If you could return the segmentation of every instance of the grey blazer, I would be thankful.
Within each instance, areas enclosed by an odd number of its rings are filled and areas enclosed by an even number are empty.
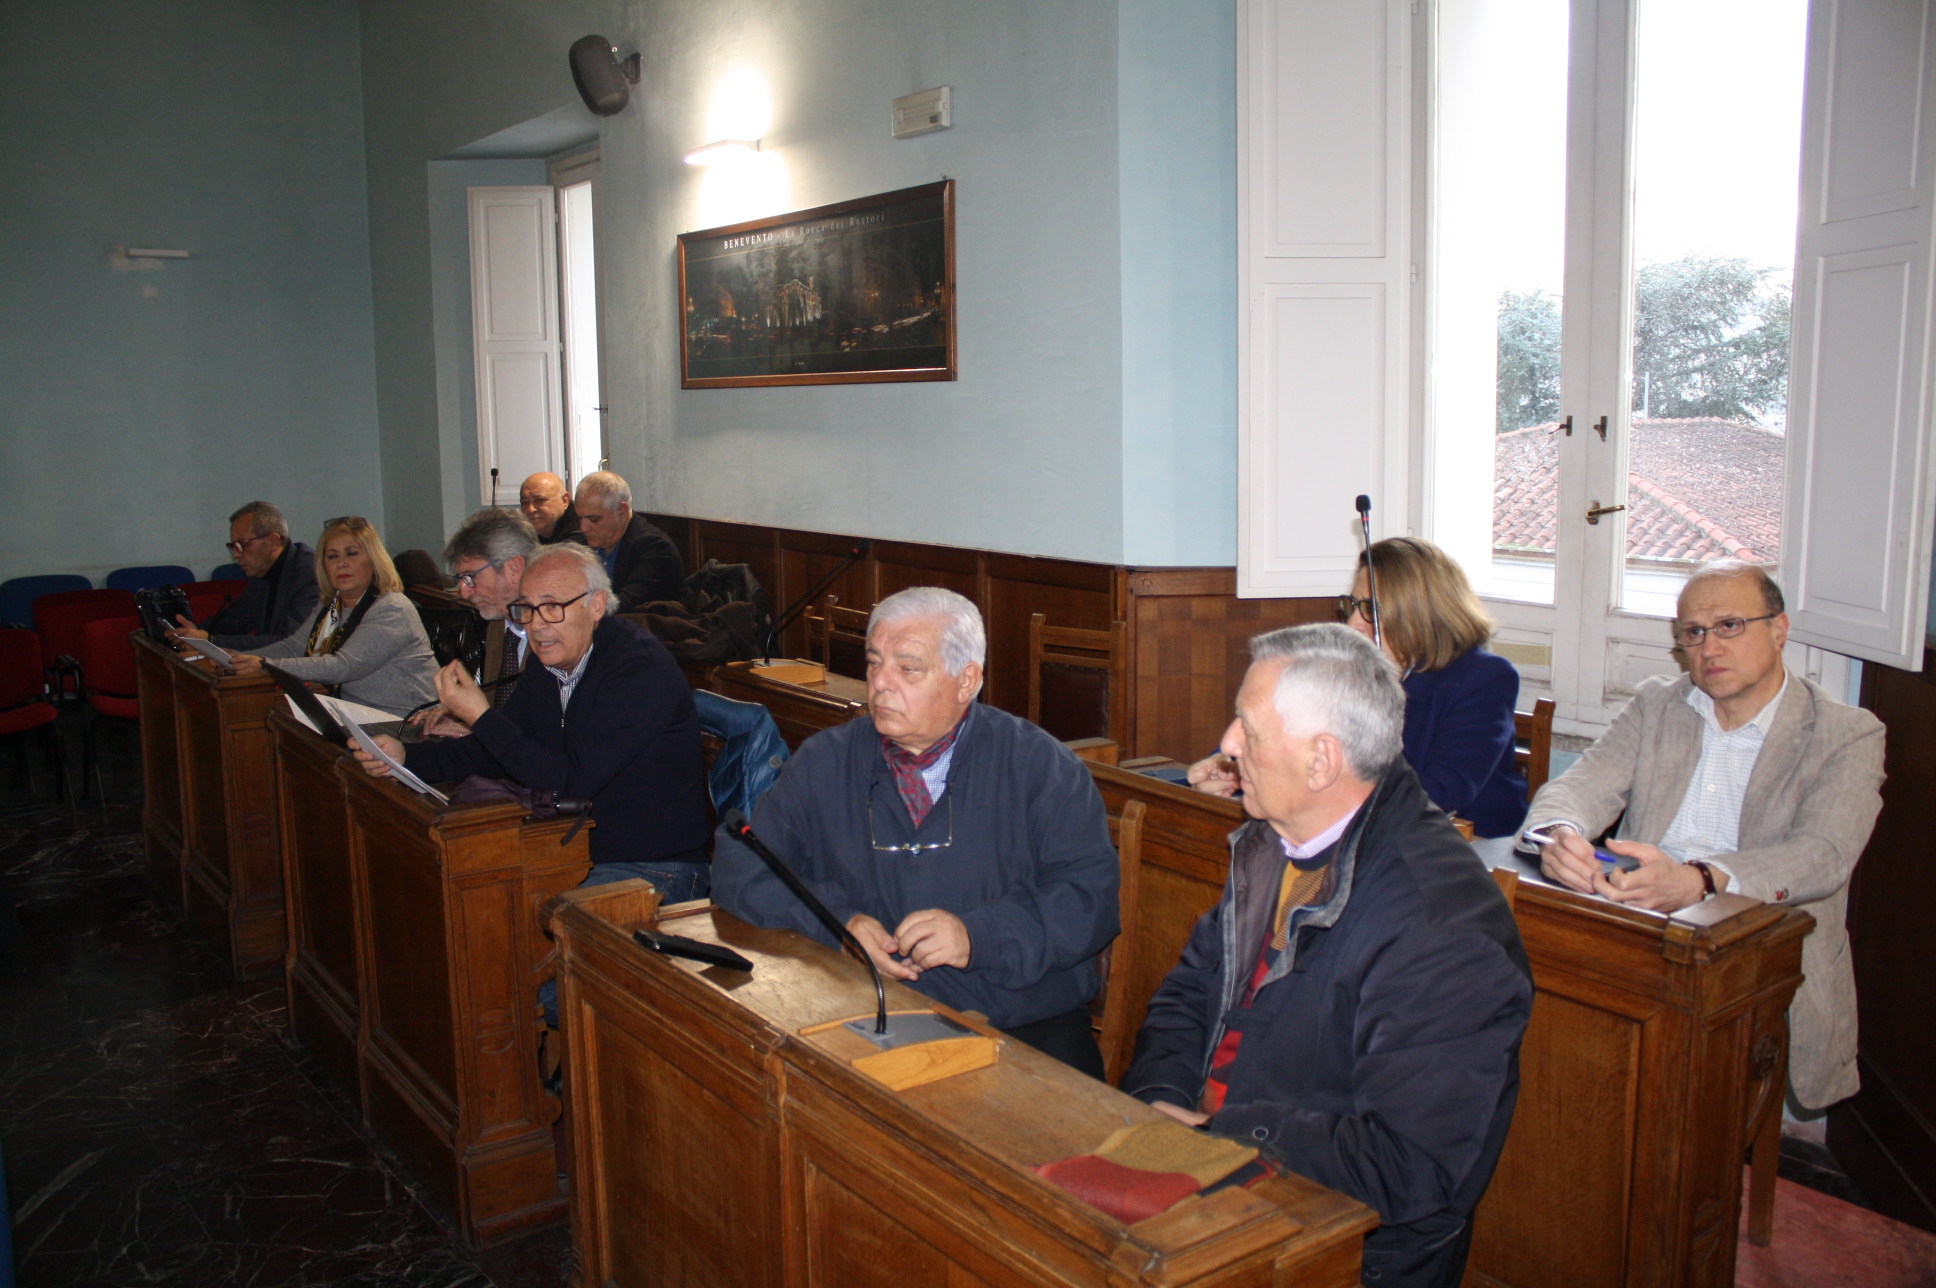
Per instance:
[[[1737,877],[1732,891],[1809,913],[1817,924],[1803,945],[1803,982],[1790,1009],[1790,1085],[1801,1106],[1820,1109],[1858,1091],[1855,988],[1844,921],[1848,884],[1880,810],[1885,730],[1874,714],[1836,702],[1823,689],[1790,671],[1786,694],[1756,761],[1743,802],[1738,852],[1718,857]],[[1647,679],[1609,729],[1564,776],[1545,784],[1531,805],[1527,827],[1573,819],[1597,835],[1624,811],[1619,838],[1657,845],[1673,822],[1699,760],[1703,723],[1685,700],[1692,683],[1684,677]]]
[[[354,632],[336,653],[312,657],[303,656],[316,617],[311,617],[303,628],[256,653],[302,680],[339,685],[344,699],[399,715],[435,698],[434,677],[438,668],[422,622],[412,602],[403,593],[391,592],[377,596]],[[327,601],[316,610],[319,616],[328,610]]]

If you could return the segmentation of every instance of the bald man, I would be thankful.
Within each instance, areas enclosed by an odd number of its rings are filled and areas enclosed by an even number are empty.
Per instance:
[[[539,472],[528,477],[520,486],[519,508],[535,530],[541,543],[547,545],[568,541],[585,542],[570,494],[563,480],[552,472]]]

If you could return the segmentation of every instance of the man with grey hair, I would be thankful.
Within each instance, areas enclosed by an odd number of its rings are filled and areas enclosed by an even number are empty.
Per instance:
[[[867,653],[868,715],[808,738],[754,811],[754,831],[799,873],[869,953],[881,971],[954,1008],[979,1012],[1012,1036],[1094,1076],[1104,1075],[1086,1007],[1099,985],[1094,959],[1118,934],[1118,865],[1100,797],[1086,769],[1069,750],[1035,725],[978,702],[987,639],[974,603],[945,588],[916,587],[883,599],[870,617]],[[756,856],[722,829],[715,842],[715,895],[721,906],[755,925],[793,929],[833,946],[832,938]]]
[[[1397,673],[1369,641],[1342,625],[1292,627],[1258,636],[1221,750],[1236,766],[1250,823],[1231,835],[1229,875],[1221,901],[1200,919],[1180,958],[1152,999],[1123,1090],[1190,1125],[1255,1146],[1288,1168],[1377,1208],[1384,1223],[1363,1245],[1365,1282],[1452,1288],[1462,1279],[1470,1222],[1504,1142],[1517,1092],[1517,1053],[1533,998],[1530,971],[1509,909],[1485,868],[1426,794],[1400,754],[1404,700]]]
[[[507,607],[516,596],[528,560],[540,543],[533,526],[518,511],[493,507],[476,511],[463,522],[445,546],[443,557],[456,579],[458,591],[487,623],[483,661],[475,681],[488,692],[491,706],[500,708],[508,704],[516,677],[523,668],[527,647],[524,627],[508,622]],[[464,736],[469,728],[451,717],[440,705],[412,718],[433,735]]]
[[[175,636],[204,638],[233,651],[252,652],[272,644],[305,627],[318,608],[319,590],[313,568],[313,554],[307,544],[290,542],[287,524],[280,510],[267,501],[251,501],[231,514],[227,549],[247,580],[243,592],[199,627],[179,618]]]
[[[632,493],[624,478],[607,470],[587,474],[579,483],[575,504],[581,536],[600,559],[614,587],[619,612],[635,612],[646,602],[681,601],[685,593],[685,569],[683,557],[668,535],[631,509]]]
[[[1646,680],[1603,736],[1563,776],[1546,784],[1532,804],[1526,824],[1558,837],[1540,849],[1543,872],[1568,888],[1659,912],[1674,912],[1725,890],[1799,908],[1816,922],[1803,945],[1803,981],[1790,1008],[1789,1110],[1813,1118],[1858,1089],[1855,985],[1844,922],[1848,885],[1880,809],[1885,729],[1873,714],[1844,704],[1782,663],[1788,625],[1782,592],[1763,567],[1727,559],[1697,570],[1680,592],[1673,631],[1687,674]],[[1640,865],[1630,871],[1604,871],[1589,842],[1619,820],[1619,837],[1605,848]]]
[[[530,554],[515,597],[505,605],[509,621],[526,629],[532,664],[522,670],[509,703],[497,710],[458,660],[437,673],[438,698],[449,713],[470,726],[473,736],[405,745],[380,737],[387,751],[428,782],[448,782],[474,775],[511,779],[529,788],[592,801],[589,885],[641,875],[652,881],[668,903],[700,897],[707,891],[709,812],[698,719],[691,691],[677,662],[654,636],[614,614],[610,584],[594,554],[576,543],[559,543]],[[381,762],[358,751],[357,760],[375,777],[388,772]]]

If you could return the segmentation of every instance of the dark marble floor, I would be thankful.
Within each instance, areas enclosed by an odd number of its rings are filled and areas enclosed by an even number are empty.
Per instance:
[[[359,1121],[354,1105],[285,1034],[280,982],[237,985],[146,872],[138,833],[139,783],[132,725],[102,722],[103,795],[73,815],[47,804],[51,784],[36,750],[28,757],[43,802],[35,804],[11,746],[0,749],[0,1131],[20,1288],[153,1284],[264,1288],[328,1285],[428,1288],[548,1288],[565,1283],[569,1236],[562,1225],[480,1253],[462,1249],[444,1215]],[[71,715],[68,741],[78,784],[79,722]]]

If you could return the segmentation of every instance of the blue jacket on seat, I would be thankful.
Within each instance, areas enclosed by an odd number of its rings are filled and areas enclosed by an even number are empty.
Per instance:
[[[1402,751],[1431,801],[1443,810],[1471,821],[1478,837],[1509,836],[1522,824],[1528,809],[1527,782],[1514,760],[1514,707],[1519,691],[1519,675],[1507,660],[1476,646],[1437,671],[1411,673],[1403,682],[1406,698]]]
[[[1089,1002],[1099,987],[1094,957],[1117,936],[1119,866],[1099,793],[1082,761],[1042,729],[994,707],[973,705],[956,742],[945,788],[917,829],[901,799],[872,720],[864,716],[805,740],[753,813],[753,828],[844,923],[858,912],[873,916],[890,932],[911,912],[938,907],[961,918],[970,936],[970,966],[930,968],[910,986],[952,1008],[982,1012],[996,1028],[1012,1028],[1066,1013]],[[825,929],[752,852],[721,829],[715,840],[713,883],[716,903],[754,925],[794,930],[834,947]],[[883,848],[911,843],[941,847],[916,852]]]

